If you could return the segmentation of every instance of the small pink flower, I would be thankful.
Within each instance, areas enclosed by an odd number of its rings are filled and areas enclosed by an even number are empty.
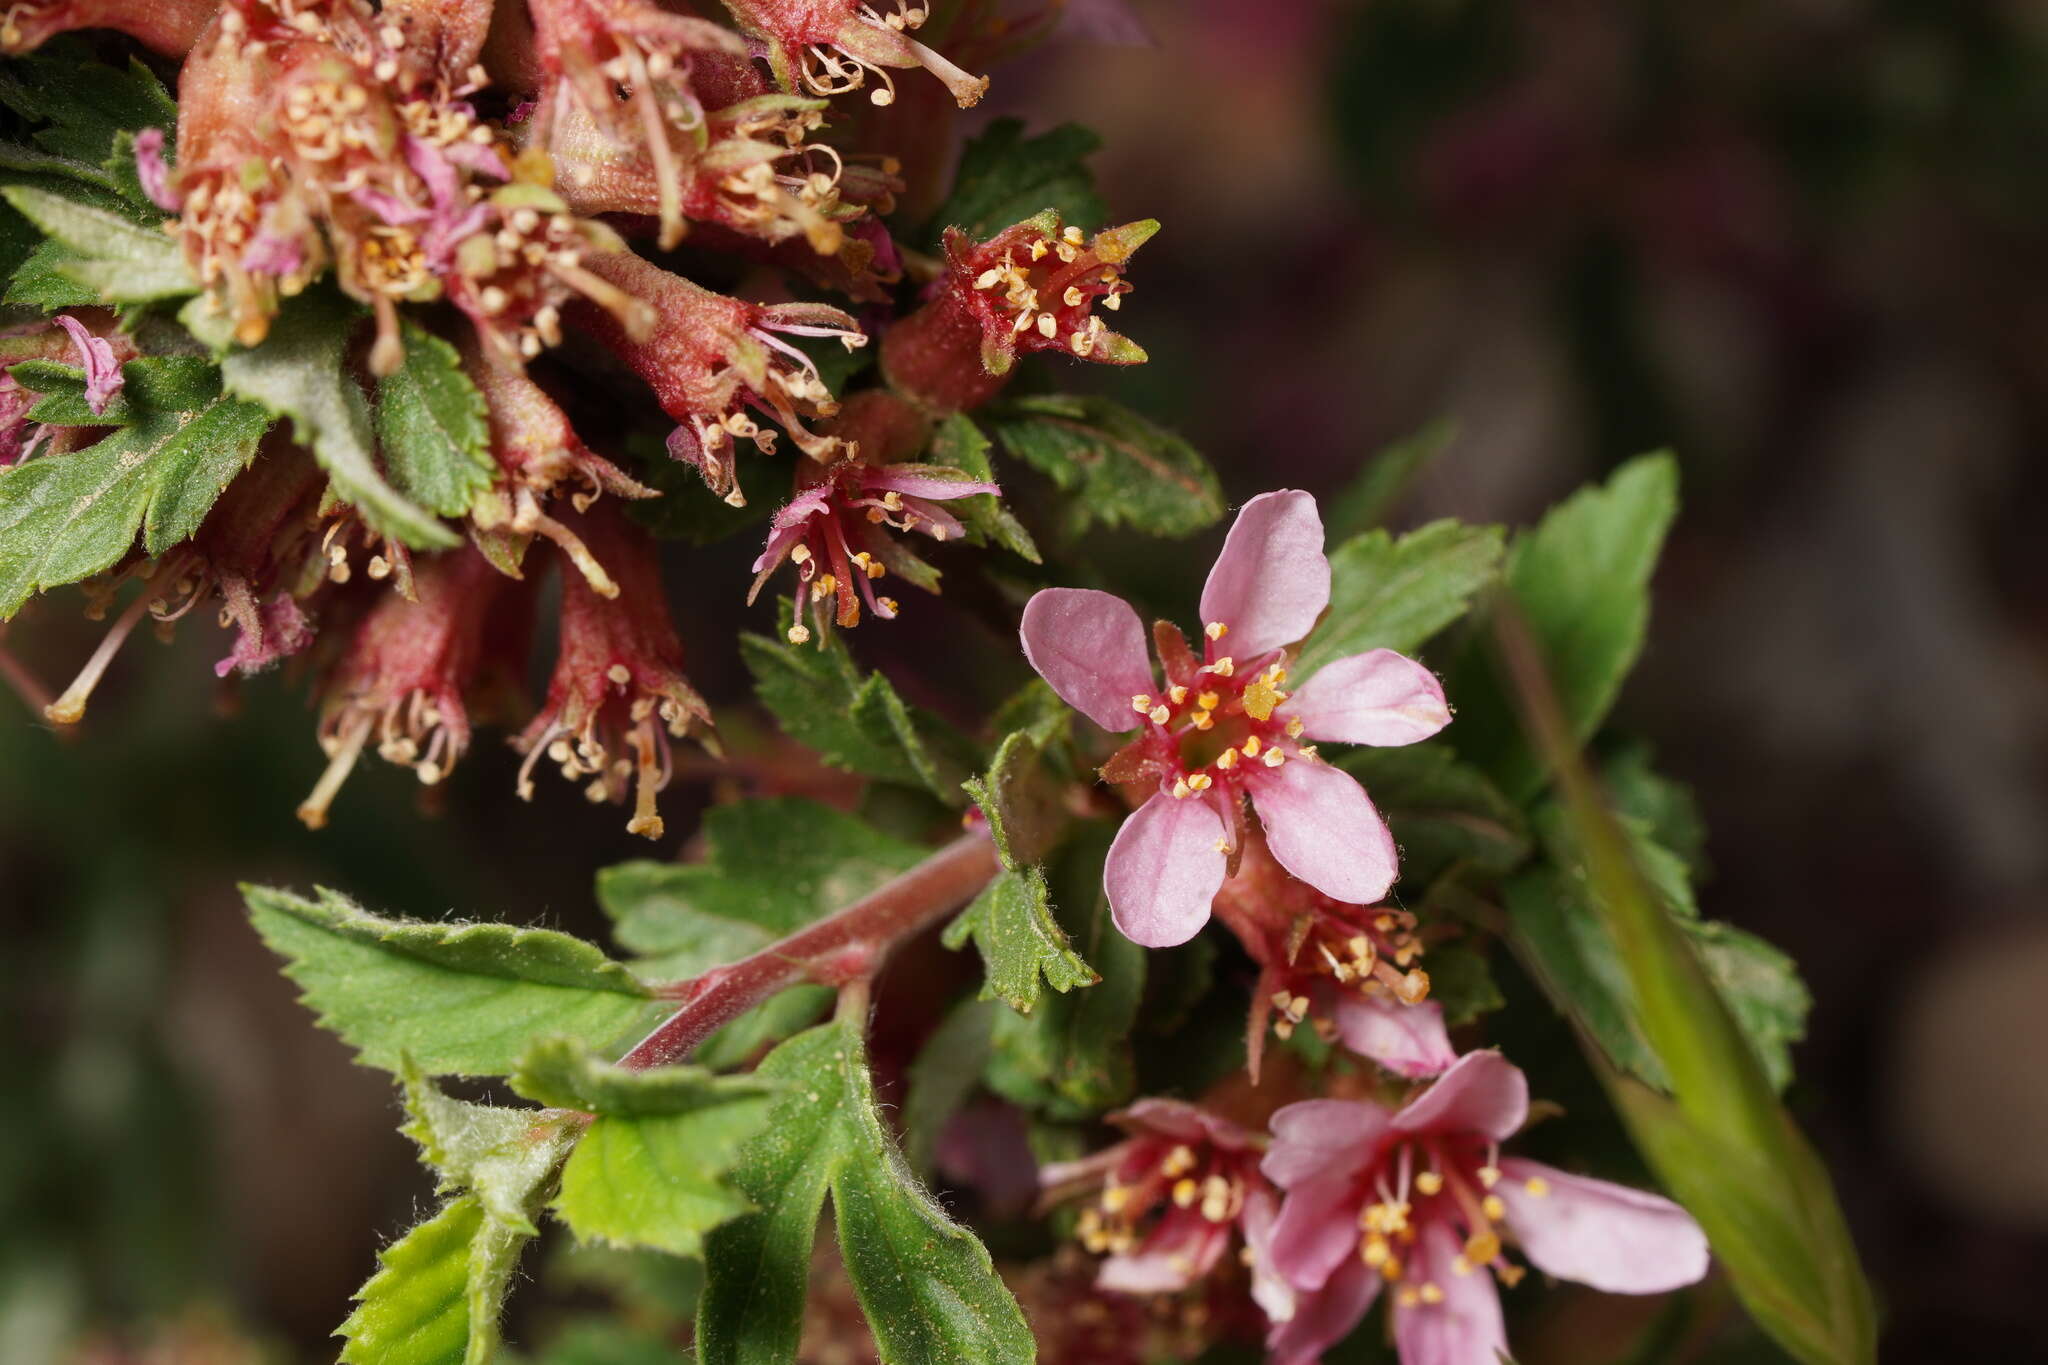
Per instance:
[[[1336,1041],[1399,1075],[1413,1079],[1437,1075],[1457,1061],[1438,1004],[1428,1001],[1429,977],[1417,964],[1423,953],[1414,915],[1395,906],[1346,905],[1289,875],[1272,856],[1262,835],[1248,830],[1238,867],[1214,898],[1213,912],[1235,933],[1261,969],[1253,997],[1247,1040],[1247,1065],[1256,1083],[1268,1023],[1284,1039],[1306,1020],[1328,1041]]]
[[[1102,769],[1109,781],[1153,784],[1156,792],[1123,825],[1106,861],[1105,885],[1119,929],[1139,944],[1158,947],[1185,942],[1201,928],[1243,838],[1243,800],[1257,808],[1272,853],[1289,872],[1339,902],[1369,906],[1384,897],[1397,873],[1393,837],[1366,794],[1352,777],[1322,762],[1310,740],[1401,746],[1432,736],[1451,719],[1440,684],[1423,666],[1383,648],[1336,660],[1289,693],[1286,647],[1307,635],[1329,601],[1330,576],[1319,513],[1310,494],[1288,489],[1259,495],[1243,507],[1207,580],[1200,604],[1206,645],[1201,663],[1170,623],[1154,630],[1165,676],[1163,691],[1145,655],[1145,632],[1134,609],[1108,592],[1058,588],[1042,590],[1026,605],[1021,632],[1025,655],[1061,697],[1108,731],[1144,730]]]
[[[85,374],[85,396],[89,409],[96,415],[103,414],[124,383],[123,373],[110,342],[95,335],[76,319],[68,315],[59,315],[55,320],[69,335]]]
[[[1040,1173],[1040,1186],[1055,1198],[1099,1186],[1098,1198],[1079,1216],[1078,1235],[1088,1252],[1110,1253],[1097,1275],[1100,1288],[1133,1294],[1166,1294],[1185,1290],[1216,1267],[1241,1222],[1255,1219],[1268,1226],[1274,1219],[1275,1195],[1259,1168],[1262,1138],[1230,1121],[1186,1102],[1148,1097],[1109,1117],[1132,1137],[1082,1160],[1048,1165]]]
[[[136,133],[134,147],[138,179],[145,193],[155,206],[167,212],[176,213],[182,208],[183,198],[171,185],[171,172],[164,158],[165,133],[161,128],[151,127]]]
[[[1291,1311],[1275,1320],[1269,1342],[1274,1365],[1304,1365],[1350,1332],[1385,1285],[1393,1285],[1393,1333],[1403,1365],[1488,1365],[1508,1354],[1495,1279],[1512,1287],[1526,1272],[1506,1259],[1503,1238],[1512,1238],[1538,1269],[1609,1293],[1656,1294],[1698,1281],[1709,1265],[1706,1238],[1684,1209],[1657,1196],[1499,1155],[1499,1145],[1522,1127],[1528,1113],[1527,1079],[1496,1051],[1472,1052],[1396,1112],[1370,1102],[1323,1099],[1292,1104],[1275,1113],[1263,1173],[1286,1192],[1278,1218],[1258,1239],[1252,1252],[1295,1292]]]

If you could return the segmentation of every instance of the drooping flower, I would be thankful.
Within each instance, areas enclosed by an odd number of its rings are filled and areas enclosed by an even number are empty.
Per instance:
[[[635,801],[627,831],[655,840],[665,830],[655,800],[672,778],[671,740],[709,726],[709,710],[683,674],[682,648],[672,620],[654,544],[646,534],[629,525],[614,503],[601,503],[570,524],[621,590],[612,598],[598,593],[581,573],[563,573],[559,647],[545,705],[514,743],[525,755],[516,789],[522,799],[532,799],[532,770],[543,757],[558,766],[564,779],[589,782],[585,794],[593,801],[624,801],[630,791]]]
[[[1247,1042],[1248,1065],[1257,1078],[1268,1024],[1284,1039],[1306,1020],[1321,1034],[1407,1078],[1438,1075],[1456,1061],[1439,1006],[1428,1000],[1429,975],[1415,964],[1424,953],[1413,914],[1398,907],[1341,903],[1285,871],[1273,857],[1261,832],[1247,829],[1238,866],[1214,898],[1213,913],[1236,934],[1261,971],[1252,999]]]
[[[78,428],[55,428],[28,422],[28,414],[44,396],[16,383],[11,368],[25,360],[73,360],[84,372],[86,401],[95,414],[103,413],[123,385],[122,362],[139,354],[131,339],[112,325],[112,314],[92,309],[86,315],[92,323],[66,312],[50,320],[34,321],[0,334],[0,469],[21,461],[55,438],[58,448],[84,431]]]
[[[1306,1365],[1352,1329],[1384,1287],[1391,1287],[1394,1338],[1404,1365],[1482,1365],[1506,1356],[1507,1345],[1495,1281],[1512,1287],[1525,1272],[1505,1254],[1510,1239],[1537,1269],[1611,1293],[1653,1294],[1696,1282],[1708,1268],[1706,1237],[1686,1211],[1664,1198],[1499,1154],[1499,1146],[1523,1126],[1528,1110],[1527,1080],[1496,1051],[1472,1052],[1396,1111],[1364,1101],[1309,1100],[1280,1109],[1272,1118],[1273,1142],[1261,1169],[1286,1192],[1278,1217],[1256,1251],[1298,1295],[1291,1313],[1274,1323],[1274,1365]]]
[[[831,337],[853,350],[868,340],[850,316],[826,305],[805,303],[756,304],[720,295],[626,252],[591,258],[592,272],[650,307],[657,321],[643,337],[624,331],[612,314],[585,306],[572,309],[571,319],[598,337],[650,385],[667,414],[679,424],[667,442],[670,455],[698,468],[712,491],[738,506],[743,500],[733,478],[732,445],[735,439],[750,439],[764,452],[772,451],[777,434],[759,425],[749,410],[777,422],[804,453],[822,461],[838,446],[835,439],[808,431],[804,418],[832,416],[838,407],[810,359],[784,336]]]
[[[1244,800],[1256,807],[1272,853],[1284,869],[1333,899],[1352,905],[1377,904],[1396,878],[1396,851],[1391,835],[1365,792],[1351,776],[1322,762],[1311,740],[1386,746],[1412,744],[1437,732],[1451,719],[1440,684],[1426,668],[1390,650],[1377,650],[1336,660],[1289,692],[1287,647],[1306,635],[1329,602],[1330,574],[1316,502],[1305,492],[1286,490],[1259,495],[1243,507],[1208,578],[1200,601],[1205,643],[1200,663],[1175,626],[1161,622],[1153,632],[1165,678],[1154,679],[1138,615],[1121,599],[1096,590],[1053,588],[1036,593],[1024,611],[1021,634],[1026,657],[1062,698],[1107,731],[1142,731],[1103,767],[1106,780],[1148,789],[1150,796],[1122,826],[1105,864],[1105,884],[1117,925],[1129,938],[1151,947],[1184,942],[1198,931],[1244,841]]]
[[[880,13],[865,0],[726,0],[726,5],[743,28],[761,39],[778,80],[789,91],[800,87],[825,98],[863,88],[870,73],[880,82],[869,94],[874,105],[892,104],[896,93],[887,68],[924,67],[944,83],[962,109],[976,104],[988,87],[988,78],[973,76],[909,35],[927,19],[931,7],[920,0],[895,0],[895,9]]]
[[[391,592],[382,596],[363,619],[327,689],[318,737],[330,763],[297,814],[310,829],[324,826],[332,800],[372,738],[380,757],[409,768],[429,787],[443,780],[466,751],[471,737],[470,699],[484,673],[487,628],[494,623],[493,605],[514,586],[470,546],[418,560],[411,578],[415,601]]]
[[[73,30],[102,28],[122,31],[164,56],[182,56],[191,47],[215,10],[218,0],[93,0],[12,0],[0,16],[0,56],[19,56],[31,52],[53,37]]]
[[[890,572],[927,591],[938,592],[939,573],[888,533],[916,531],[941,542],[964,535],[962,524],[938,503],[978,494],[998,494],[999,487],[947,466],[887,462],[891,446],[916,445],[916,440],[894,440],[881,428],[892,417],[917,422],[893,395],[869,390],[851,398],[833,430],[847,442],[848,453],[826,466],[805,458],[799,469],[796,495],[775,513],[766,545],[752,566],[756,576],[748,597],[751,604],[767,581],[785,562],[796,564],[800,581],[798,618],[788,630],[792,644],[810,640],[813,630],[803,623],[804,607],[820,633],[835,625],[850,628],[859,624],[862,600],[881,619],[895,619],[899,603],[875,591],[875,584]]]
[[[80,321],[68,314],[59,314],[56,321],[70,337],[85,375],[85,398],[89,409],[96,415],[103,414],[124,383],[122,368],[109,341],[90,332]]]
[[[1108,1117],[1131,1135],[1127,1140],[1080,1160],[1047,1165],[1040,1173],[1041,1188],[1054,1200],[1097,1190],[1095,1200],[1081,1214],[1077,1233],[1088,1252],[1108,1255],[1098,1274],[1099,1287],[1132,1294],[1162,1294],[1183,1291],[1217,1266],[1246,1217],[1273,1218],[1277,1199],[1259,1167],[1265,1139],[1229,1120],[1183,1101],[1148,1097]]]
[[[1048,350],[1099,363],[1122,365],[1143,363],[1148,356],[1136,343],[1109,329],[1093,310],[1097,303],[1114,312],[1133,287],[1121,277],[1124,264],[1158,229],[1157,220],[1145,220],[1098,232],[1091,240],[1078,227],[1062,227],[1059,212],[1050,209],[977,244],[950,227],[945,234],[946,268],[917,311],[893,325],[884,338],[880,363],[892,386],[939,412],[972,410],[991,399],[1006,383],[1017,354]]]

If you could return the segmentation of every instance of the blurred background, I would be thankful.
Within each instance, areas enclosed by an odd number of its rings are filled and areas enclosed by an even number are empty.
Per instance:
[[[1651,644],[1620,715],[1699,796],[1711,833],[1703,912],[1765,935],[1798,958],[1816,1001],[1790,1101],[1829,1161],[1883,1301],[1887,1361],[2039,1360],[2048,1249],[2048,597],[2048,270],[2048,9],[1986,0],[1791,0],[1704,6],[1617,0],[1137,0],[1156,46],[1053,45],[1004,70],[966,129],[1004,112],[1098,129],[1097,179],[1116,216],[1161,218],[1124,320],[1153,363],[1089,382],[1187,434],[1215,462],[1233,502],[1274,485],[1337,490],[1377,448],[1443,418],[1455,432],[1397,517],[1521,521],[1632,453],[1669,445],[1684,465],[1685,505],[1657,584]],[[235,882],[330,883],[395,912],[480,914],[601,933],[588,888],[595,868],[649,850],[560,783],[527,806],[510,799],[514,755],[483,742],[423,819],[410,775],[366,761],[317,836],[291,816],[321,766],[303,693],[267,676],[228,698],[210,676],[223,639],[189,628],[168,648],[131,643],[75,736],[58,736],[0,692],[0,1361],[76,1359],[163,1362],[314,1360],[376,1249],[428,1200],[389,1085],[314,1027],[241,917]],[[968,720],[1016,679],[1009,643],[959,608],[919,601],[857,642],[918,701]],[[768,615],[741,607],[751,539],[671,556],[671,579],[696,680],[716,709],[745,695],[731,635]],[[77,667],[100,632],[61,594],[10,627],[7,647],[52,680]],[[916,643],[936,617],[959,647],[936,677]],[[668,794],[671,831],[716,791],[692,777]],[[1206,543],[1157,557],[1198,573]]]

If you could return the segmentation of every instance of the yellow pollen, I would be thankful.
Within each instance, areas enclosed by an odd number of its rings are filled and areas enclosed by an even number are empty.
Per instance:
[[[1220,695],[1212,691],[1199,694],[1197,701],[1198,706],[1205,710],[1213,710],[1220,704]]]
[[[1477,1175],[1483,1188],[1491,1190],[1502,1176],[1498,1167],[1489,1165],[1478,1169]]]
[[[1240,757],[1237,749],[1226,749],[1215,761],[1214,766],[1220,770],[1228,771],[1236,767]]]
[[[1197,731],[1208,731],[1214,724],[1214,714],[1206,711],[1198,711],[1190,718],[1190,722]]]
[[[1285,728],[1285,732],[1290,739],[1298,739],[1305,730],[1305,723],[1298,717],[1288,719]]]
[[[1242,745],[1242,752],[1246,758],[1255,758],[1260,754],[1261,742],[1257,736],[1253,735],[1247,738]]]
[[[1214,846],[1214,850],[1219,853],[1227,855],[1231,853],[1233,849],[1227,837],[1216,839]]]
[[[1548,1181],[1541,1177],[1532,1177],[1525,1182],[1524,1187],[1527,1193],[1533,1197],[1545,1197],[1549,1192]]]
[[[1155,723],[1164,725],[1169,719],[1172,712],[1164,703],[1156,706],[1148,713],[1151,720]]]
[[[1187,784],[1193,791],[1206,791],[1213,785],[1213,780],[1207,773],[1197,773],[1187,779]]]
[[[623,686],[630,682],[632,675],[629,669],[622,662],[611,666],[607,671],[606,676],[614,684]]]
[[[1245,712],[1254,719],[1261,722],[1269,720],[1282,695],[1263,676],[1244,689],[1242,700]]]
[[[1176,706],[1184,703],[1188,694],[1188,687],[1176,685],[1169,689],[1170,699]]]
[[[1172,795],[1177,799],[1185,799],[1190,796],[1192,790],[1187,780],[1183,778],[1176,780],[1172,789]]]
[[[1031,258],[1034,262],[1042,259],[1049,249],[1047,243],[1043,240],[1036,240],[1031,243],[1029,251]]]
[[[1461,1277],[1469,1276],[1474,1270],[1472,1262],[1461,1252],[1452,1259],[1451,1266],[1453,1273]]]
[[[1104,1211],[1113,1214],[1120,1212],[1129,1202],[1132,1193],[1128,1187],[1112,1184],[1105,1187],[1099,1200]]]
[[[1078,226],[1069,225],[1064,230],[1062,235],[1065,241],[1076,246],[1081,245],[1084,240],[1084,234]]]
[[[1496,1278],[1506,1287],[1511,1289],[1517,1286],[1527,1273],[1524,1267],[1512,1265],[1505,1265],[1495,1270]]]
[[[790,551],[790,557],[793,562],[800,565],[809,562],[812,557],[812,552],[806,545],[798,544]]]
[[[1082,304],[1084,297],[1077,286],[1069,285],[1062,295],[1062,302],[1069,307],[1076,307]]]
[[[1134,694],[1131,699],[1131,704],[1134,711],[1143,714],[1148,712],[1153,704],[1151,698],[1145,694]]]
[[[1199,1195],[1199,1185],[1193,1178],[1183,1177],[1176,1182],[1172,1189],[1172,1198],[1176,1206],[1183,1208],[1191,1206]]]
[[[1278,768],[1285,760],[1286,756],[1282,750],[1275,748],[1267,750],[1262,761],[1268,768]]]
[[[1435,1171],[1424,1171],[1416,1177],[1416,1189],[1425,1196],[1434,1196],[1442,1190],[1444,1183],[1443,1175]]]
[[[1504,1201],[1497,1195],[1487,1195],[1482,1202],[1482,1210],[1486,1217],[1495,1221],[1502,1221],[1506,1215],[1506,1207]]]
[[[1219,677],[1229,677],[1234,675],[1234,659],[1230,656],[1225,656],[1206,666],[1204,671],[1210,672]]]
[[[1182,1143],[1171,1149],[1161,1165],[1162,1173],[1169,1177],[1177,1177],[1194,1168],[1197,1163],[1197,1159],[1192,1149]]]
[[[1384,1237],[1376,1234],[1364,1240],[1361,1246],[1361,1258],[1365,1264],[1376,1267],[1381,1266],[1388,1261],[1391,1254],[1390,1246]]]
[[[1464,1253],[1474,1264],[1481,1265],[1489,1263],[1501,1255],[1501,1244],[1498,1236],[1490,1231],[1482,1231],[1474,1234],[1466,1243]]]
[[[1446,1295],[1442,1288],[1435,1283],[1431,1282],[1423,1285],[1419,1292],[1419,1296],[1423,1303],[1432,1305],[1442,1303]]]
[[[1209,640],[1218,640],[1228,633],[1228,626],[1224,622],[1216,621],[1205,624],[1204,633]]]
[[[1397,1282],[1401,1279],[1404,1272],[1403,1264],[1398,1257],[1390,1256],[1380,1267],[1380,1273],[1387,1282]]]

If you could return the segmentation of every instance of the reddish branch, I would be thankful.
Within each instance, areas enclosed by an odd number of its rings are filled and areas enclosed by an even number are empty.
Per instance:
[[[1000,865],[986,827],[978,825],[866,897],[748,957],[672,988],[682,1006],[620,1060],[622,1067],[647,1068],[680,1061],[717,1030],[778,991],[805,982],[841,986],[870,977],[894,944],[932,925],[972,897],[996,875]]]

